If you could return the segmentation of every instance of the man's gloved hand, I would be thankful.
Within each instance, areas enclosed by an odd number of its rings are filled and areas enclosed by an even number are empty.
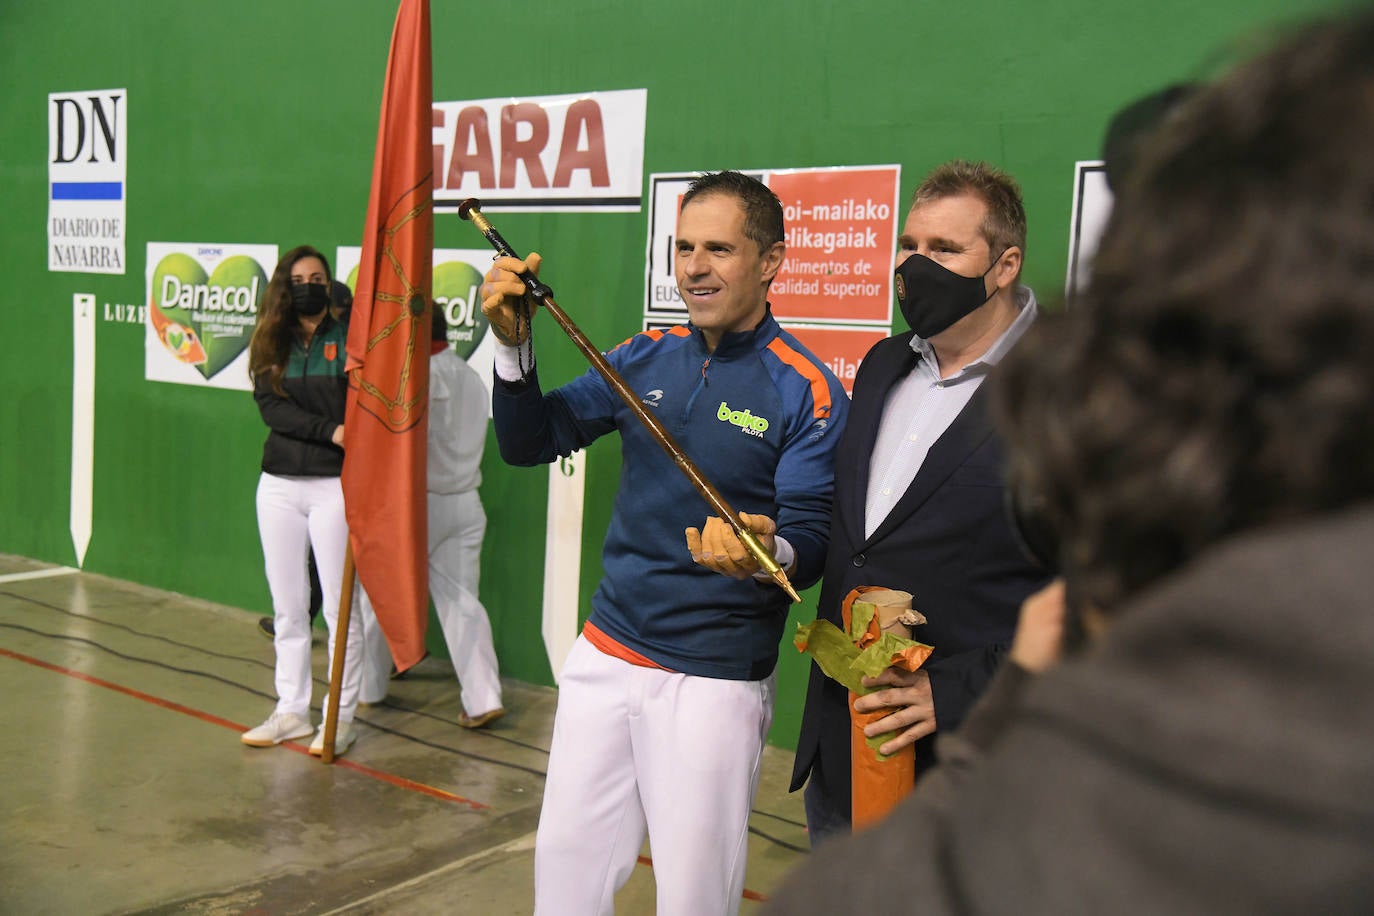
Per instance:
[[[538,253],[532,251],[524,261],[511,257],[499,257],[487,273],[481,290],[483,313],[500,342],[508,346],[518,346],[528,339],[535,300],[528,298],[526,285],[518,274],[526,270],[537,277],[542,259]]]
[[[701,530],[689,528],[684,531],[689,552],[696,563],[723,575],[743,580],[760,570],[759,562],[739,539],[730,525],[719,517],[709,517]],[[763,545],[772,554],[775,549],[776,522],[764,515],[752,515],[740,512],[740,521],[746,528],[756,534]]]

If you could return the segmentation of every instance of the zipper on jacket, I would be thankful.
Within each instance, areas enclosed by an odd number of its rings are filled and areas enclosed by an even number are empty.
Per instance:
[[[317,327],[310,340],[303,348],[304,352],[304,358],[302,362],[301,386],[303,395],[310,396],[310,375],[309,368],[315,345],[321,336]],[[309,458],[307,450],[302,448],[299,456],[298,469],[303,476],[307,469]],[[301,407],[307,410],[312,409],[313,403],[308,406],[302,402]]]
[[[303,396],[308,394],[309,365],[311,354],[311,347],[319,333],[312,334],[310,343],[303,347],[304,355],[302,362],[302,373],[300,377],[302,384],[301,388]],[[306,469],[308,460],[308,442],[306,448],[302,448],[299,453],[298,471],[303,474]],[[307,409],[303,403],[300,408]]]
[[[678,429],[684,429],[691,415],[693,407],[698,396],[704,388],[709,387],[709,381],[707,370],[711,362],[711,358],[709,355],[702,364],[700,372],[700,380],[691,393],[682,414]]]

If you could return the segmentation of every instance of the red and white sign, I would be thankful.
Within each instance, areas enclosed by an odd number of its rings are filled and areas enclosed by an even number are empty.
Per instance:
[[[595,211],[637,211],[641,209],[647,89],[635,89],[573,95],[435,102],[432,107],[435,210],[452,209],[469,197],[480,198],[484,209],[556,212]]]
[[[768,184],[783,204],[787,249],[784,264],[770,289],[769,299],[775,319],[834,371],[849,392],[859,362],[872,346],[891,332],[892,292],[901,170],[899,165],[745,172]],[[697,173],[651,174],[649,182],[649,235],[646,250],[645,327],[665,327],[689,320],[674,277],[674,244],[680,200]]]
[[[768,295],[777,320],[868,322],[890,325],[900,170],[898,165],[873,167],[777,171],[768,173],[767,183],[783,204],[787,246],[786,259]]]

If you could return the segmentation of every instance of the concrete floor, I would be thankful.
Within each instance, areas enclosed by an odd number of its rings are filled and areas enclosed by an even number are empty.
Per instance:
[[[9,914],[382,914],[516,916],[532,912],[533,845],[557,691],[506,680],[507,717],[484,732],[458,728],[459,692],[447,660],[431,657],[393,686],[385,703],[358,710],[359,741],[330,766],[304,753],[308,738],[263,751],[243,746],[238,733],[261,722],[272,709],[272,645],[256,628],[257,614],[0,554],[0,780],[0,913]],[[769,747],[752,821],[743,915],[753,913],[786,870],[804,860],[807,845],[801,799],[785,792],[792,754]],[[652,852],[646,848],[640,866],[616,900],[618,914],[653,914]],[[315,640],[315,672],[326,671],[323,630]]]

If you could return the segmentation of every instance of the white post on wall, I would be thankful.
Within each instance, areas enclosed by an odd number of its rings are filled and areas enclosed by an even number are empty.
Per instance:
[[[70,527],[78,567],[82,566],[92,533],[94,409],[95,381],[95,323],[96,299],[94,295],[77,293],[73,299],[73,377]]]
[[[585,455],[579,451],[550,465],[544,570],[542,616],[542,633],[548,659],[555,682],[578,634],[582,524],[585,492]]]

